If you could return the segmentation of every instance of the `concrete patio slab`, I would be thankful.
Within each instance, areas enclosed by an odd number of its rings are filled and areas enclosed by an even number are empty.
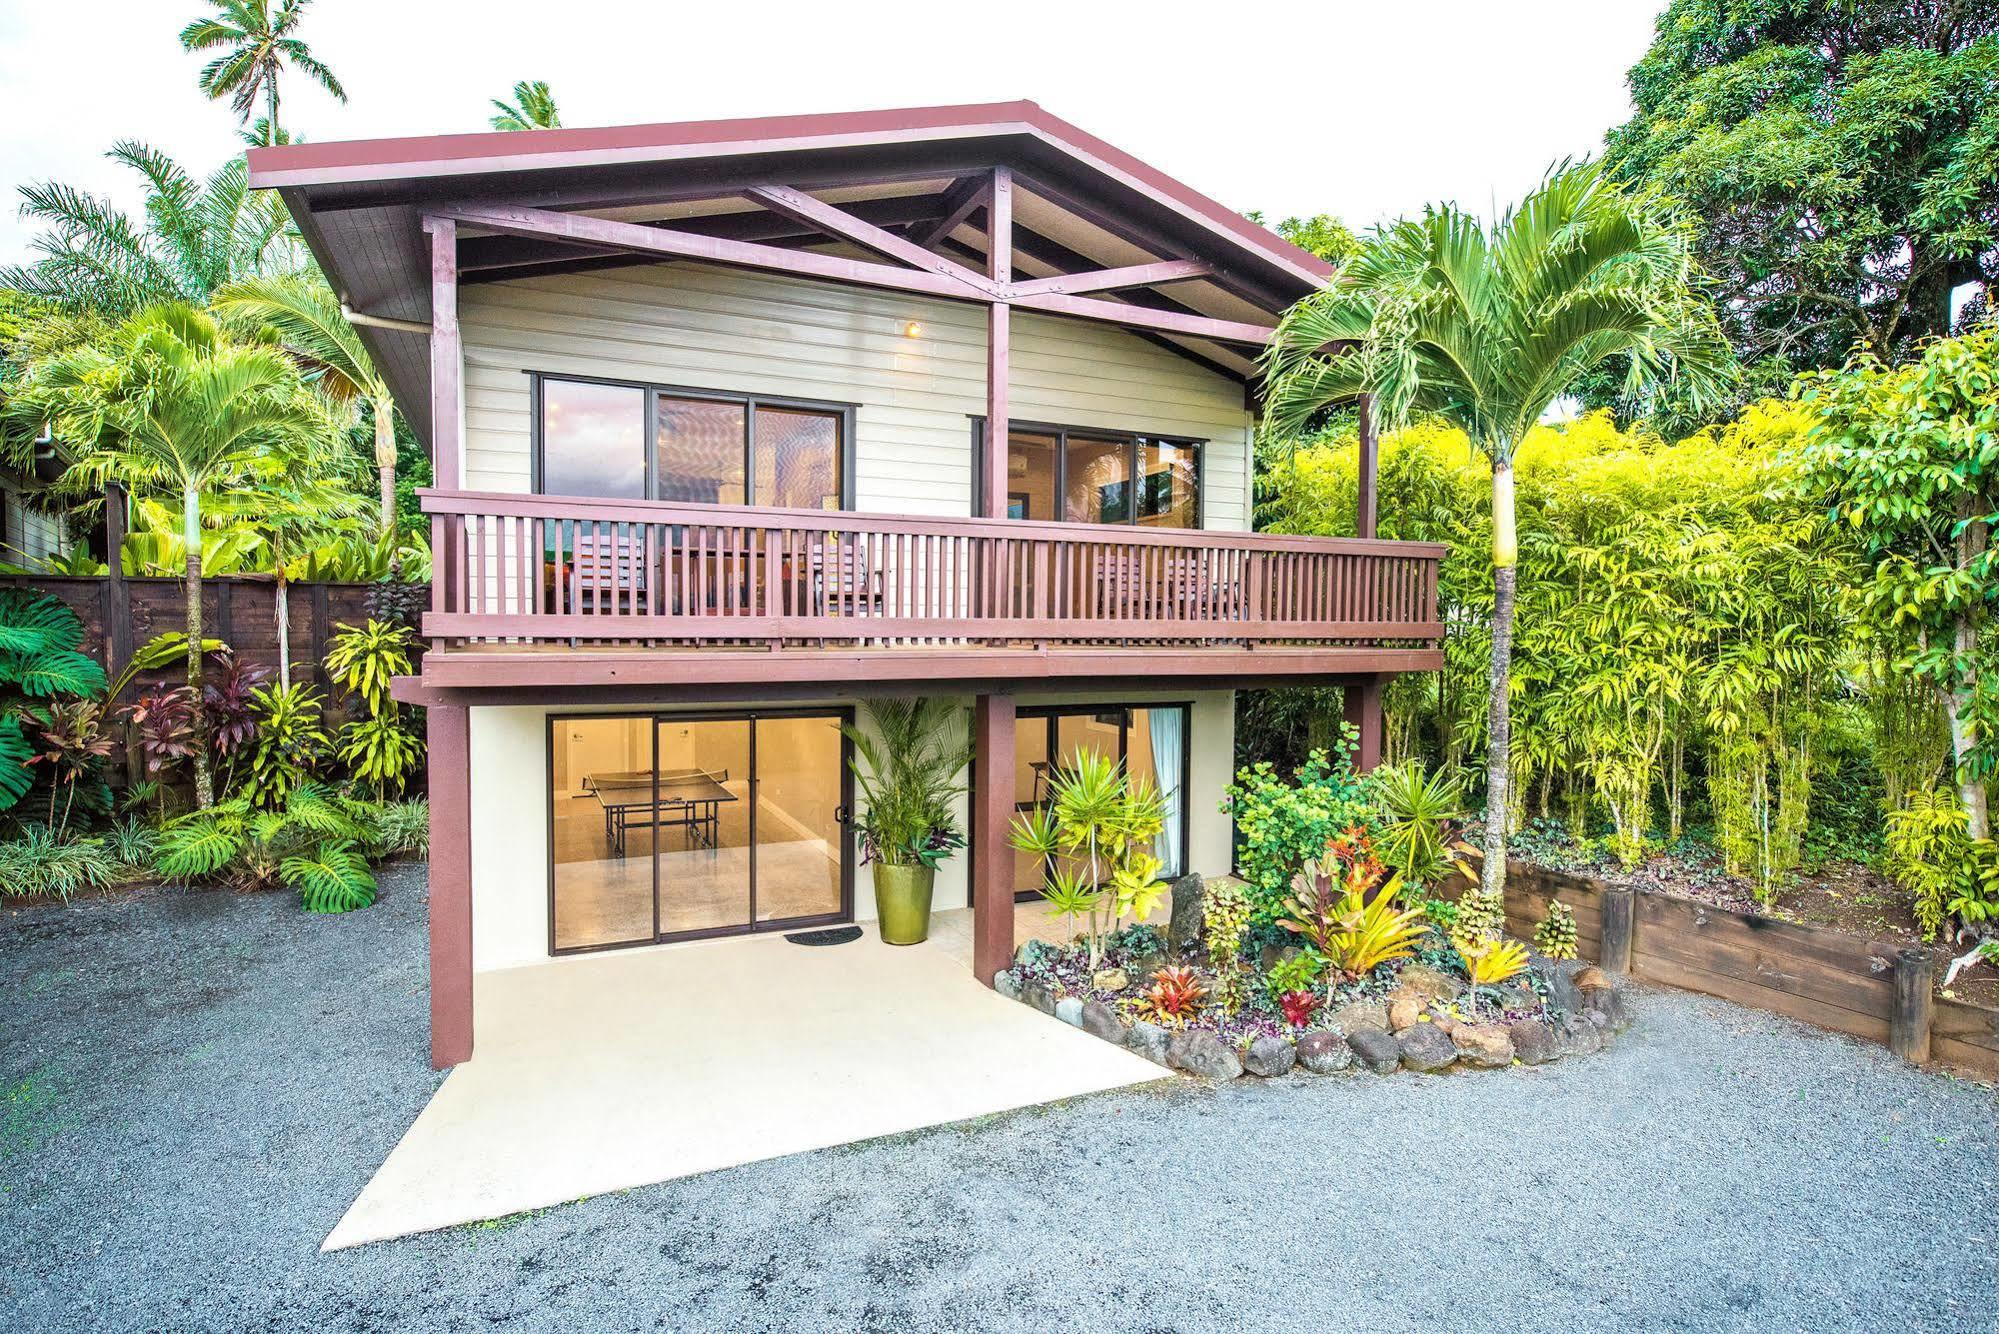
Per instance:
[[[477,1046],[473,1060],[455,1068],[322,1245],[330,1250],[496,1217],[735,1165],[917,1129],[1166,1077],[1159,1067],[979,986],[947,948],[883,946],[870,924],[858,942],[809,948],[769,936],[556,960],[547,964],[480,974],[476,980]]]

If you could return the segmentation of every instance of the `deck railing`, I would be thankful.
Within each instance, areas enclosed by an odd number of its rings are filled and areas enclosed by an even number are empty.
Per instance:
[[[440,646],[547,641],[593,645],[818,647],[1146,645],[1423,645],[1440,637],[1435,588],[1442,545],[1124,526],[912,516],[550,496],[426,491],[421,500],[433,519],[434,600],[424,631]]]

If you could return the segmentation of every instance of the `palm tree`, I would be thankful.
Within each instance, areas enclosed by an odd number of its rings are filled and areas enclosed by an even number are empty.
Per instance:
[[[245,161],[235,157],[201,183],[163,153],[138,141],[119,142],[107,156],[140,174],[145,190],[143,218],[136,220],[98,196],[55,181],[21,187],[21,217],[47,226],[30,244],[40,257],[29,265],[0,268],[0,284],[39,299],[66,314],[92,314],[115,320],[160,303],[206,304],[217,287],[241,276],[303,272],[311,265],[280,202],[271,193],[250,191]]]
[[[560,116],[549,86],[545,81],[522,81],[513,86],[513,103],[494,98],[491,103],[496,112],[489,121],[493,129],[504,131],[515,131],[556,128],[561,126]]]
[[[346,102],[345,90],[330,69],[317,59],[296,32],[310,0],[280,0],[274,16],[270,0],[211,0],[216,13],[190,22],[178,36],[187,51],[222,51],[201,72],[198,87],[212,99],[229,97],[240,120],[249,124],[260,93],[266,104],[267,143],[280,142],[279,74],[286,63],[315,80],[339,101]]]
[[[1676,377],[1698,401],[1717,400],[1730,377],[1729,351],[1713,309],[1700,294],[1690,231],[1656,199],[1623,191],[1586,163],[1558,168],[1518,206],[1488,226],[1450,205],[1376,231],[1330,286],[1287,311],[1265,356],[1268,422],[1275,432],[1296,432],[1324,410],[1372,394],[1380,421],[1394,428],[1421,414],[1441,418],[1465,431],[1491,464],[1495,599],[1491,625],[1484,889],[1503,891],[1510,766],[1509,684],[1517,556],[1512,457],[1528,430],[1590,370],[1616,355],[1628,361],[1628,388],[1634,393]]]
[[[281,476],[325,427],[325,418],[294,364],[277,348],[232,343],[212,316],[182,304],[147,309],[118,327],[101,345],[90,345],[33,369],[23,393],[56,424],[59,436],[87,450],[65,477],[65,484],[81,489],[116,479],[136,494],[179,493],[187,554],[186,587],[187,681],[198,694],[202,679],[202,497]],[[195,796],[203,808],[214,800],[204,736],[196,735]]]
[[[226,320],[242,323],[246,331],[271,330],[335,403],[352,404],[366,400],[373,420],[378,483],[380,533],[385,540],[394,532],[396,451],[393,396],[331,290],[316,277],[300,276],[279,278],[249,278],[230,283],[216,292],[211,307]]]

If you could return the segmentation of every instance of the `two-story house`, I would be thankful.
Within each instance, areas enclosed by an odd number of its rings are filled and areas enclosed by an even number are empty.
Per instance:
[[[1014,901],[1038,876],[1007,844],[1011,817],[1044,797],[1049,768],[1082,746],[1115,754],[1161,787],[1169,813],[1157,850],[1169,874],[1229,870],[1231,826],[1218,807],[1232,767],[1234,692],[1288,682],[1345,685],[1367,763],[1378,753],[1380,684],[1393,673],[1439,667],[1435,546],[1374,540],[1370,494],[1353,540],[1255,535],[1250,513],[1257,354],[1283,310],[1326,280],[1329,267],[1205,196],[1027,102],[854,114],[295,145],[251,151],[252,184],[278,189],[433,456],[434,598],[421,677],[400,683],[401,697],[428,706],[433,1062],[449,1066],[474,1050],[473,975],[583,952],[854,920],[873,911],[856,882],[844,722],[869,695],[925,693],[963,701],[973,740],[968,854],[945,865],[937,906],[973,908],[975,973],[988,984],[1014,948]]]

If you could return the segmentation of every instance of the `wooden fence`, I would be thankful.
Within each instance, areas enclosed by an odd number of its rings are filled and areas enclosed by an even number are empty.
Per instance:
[[[55,596],[75,611],[84,625],[86,650],[115,675],[135,651],[157,635],[185,628],[185,583],[171,578],[0,576],[0,586],[33,589]],[[203,580],[203,635],[226,643],[240,659],[275,670],[279,661],[274,582],[269,577],[231,576]],[[288,626],[295,679],[326,686],[323,662],[328,643],[340,623],[359,624],[367,619],[368,584],[293,583],[288,586]],[[144,676],[143,682],[182,675],[171,668]],[[129,701],[143,683],[136,681],[123,697]]]
[[[1727,910],[1673,895],[1616,888],[1596,879],[1511,861],[1505,907],[1508,933],[1528,940],[1556,897],[1577,915],[1579,953],[1598,963],[1623,951],[1634,977],[1707,994],[1885,1045],[1914,1060],[1959,1068],[1985,1079],[1999,1079],[1999,1010],[1932,995],[1935,952],[1909,949],[1901,941],[1868,938]]]

